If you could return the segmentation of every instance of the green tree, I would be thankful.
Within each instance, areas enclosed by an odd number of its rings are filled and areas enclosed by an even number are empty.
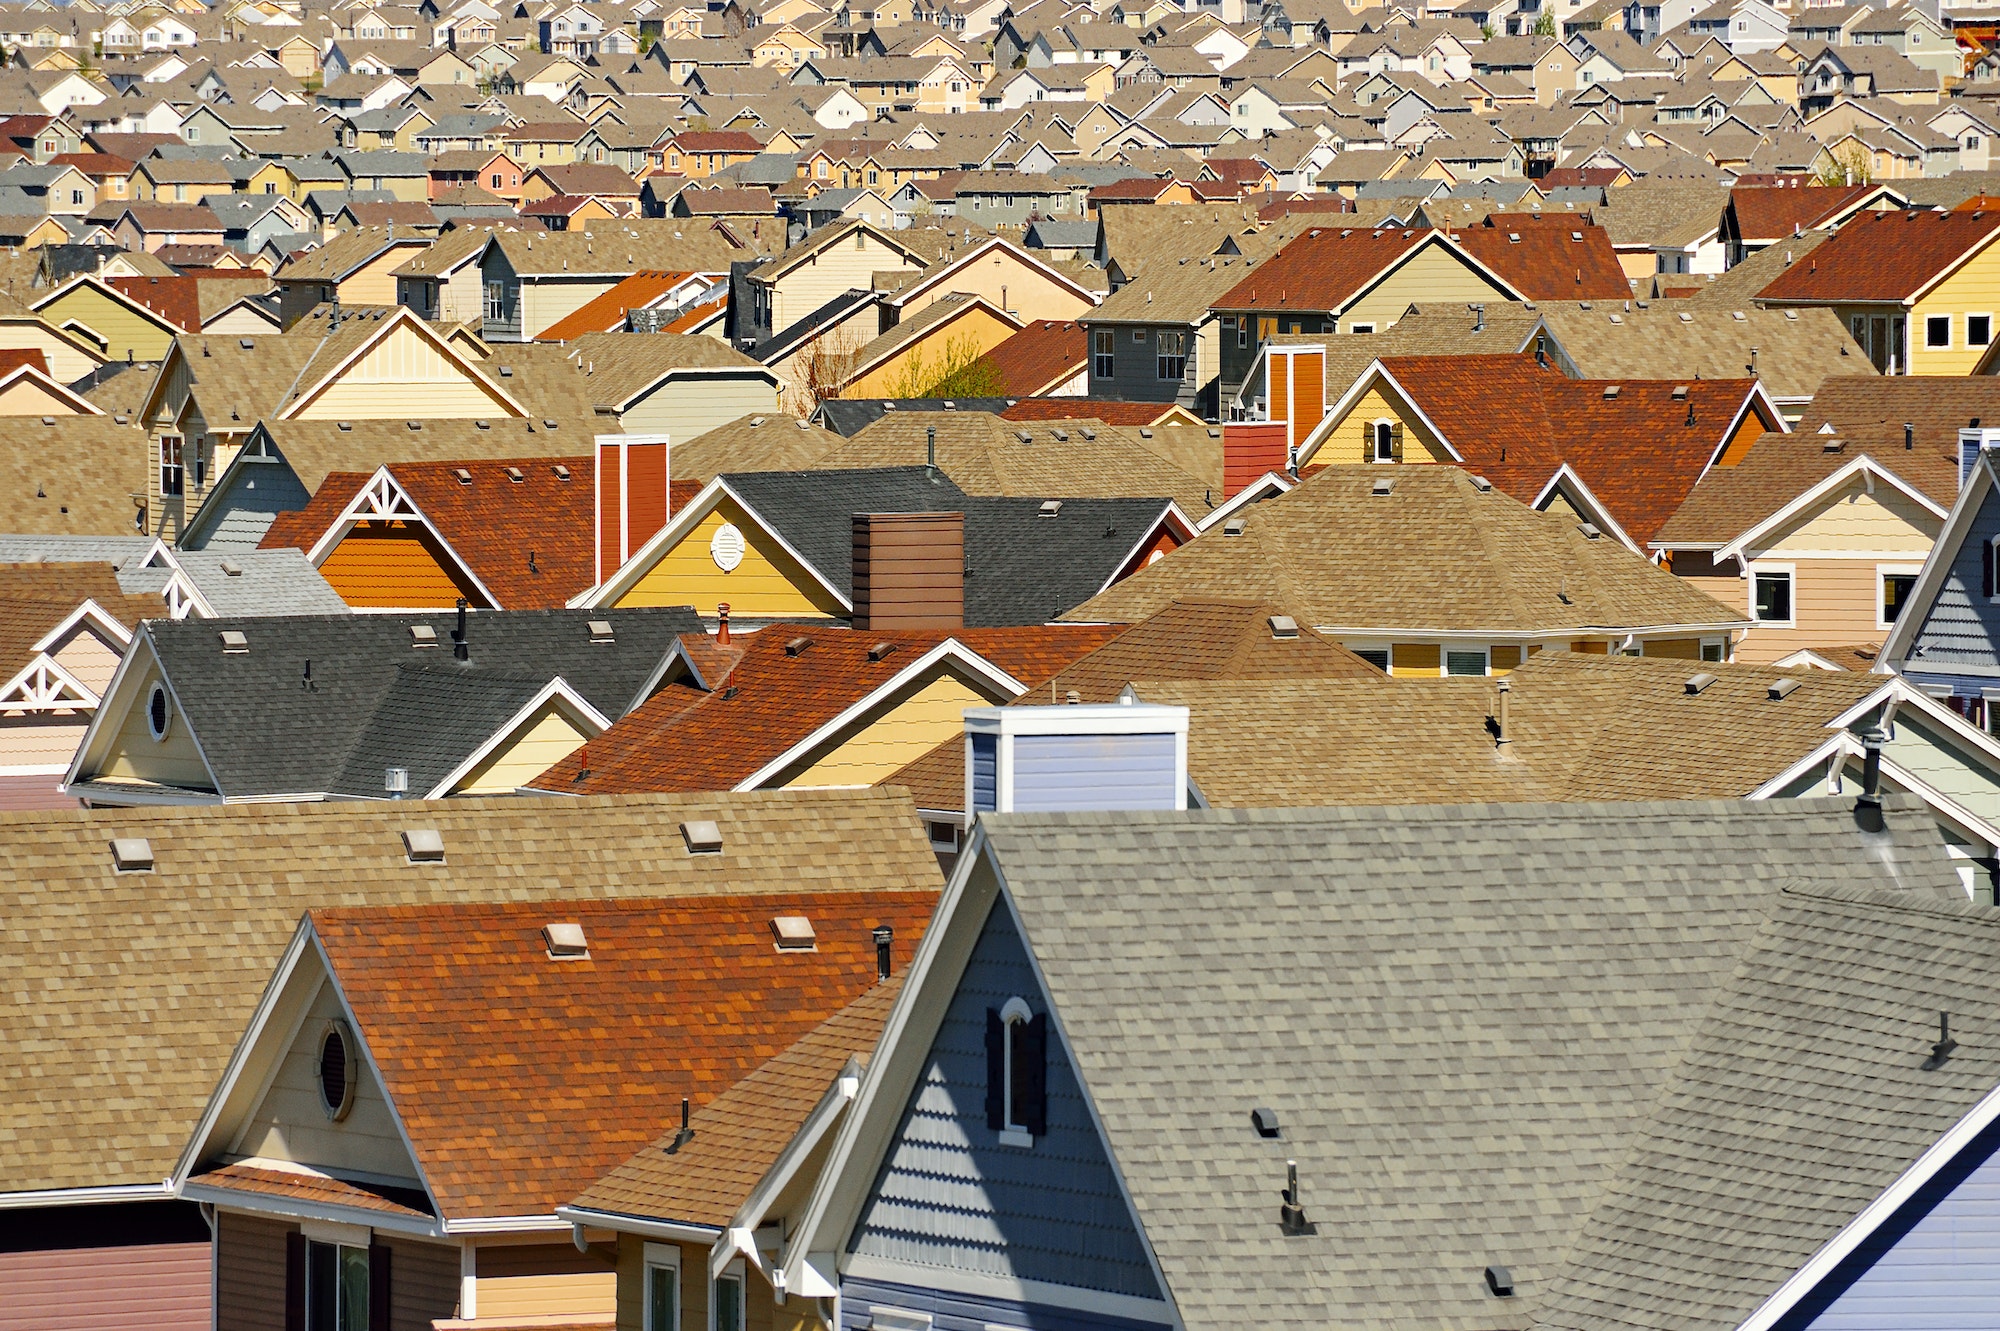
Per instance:
[[[1554,14],[1551,10],[1544,10],[1537,18],[1531,30],[1533,36],[1553,39],[1556,35],[1556,26]]]

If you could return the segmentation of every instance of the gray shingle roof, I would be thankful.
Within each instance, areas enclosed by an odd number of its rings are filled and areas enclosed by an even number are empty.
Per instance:
[[[1276,1327],[1519,1327],[1534,1323],[1581,1232],[1585,1265],[1557,1303],[1566,1327],[1610,1325],[1628,1297],[1648,1311],[1620,1325],[1732,1326],[1935,1129],[2000,1077],[2000,1055],[1984,1054],[1935,1084],[1916,1073],[1940,1006],[1994,1010],[1996,917],[1967,915],[1934,825],[1913,800],[1890,797],[1887,832],[1866,838],[1845,801],[1486,806],[1171,814],[990,815],[982,820],[1074,1058],[1189,1331],[1238,1326],[1245,1305]],[[1283,1236],[1277,1214],[1287,1159],[1296,1160],[1312,1236]],[[1502,1305],[1481,1279],[1488,1262],[1510,1267],[1520,1293]],[[1277,1110],[1283,1138],[1262,1141],[1247,1119],[1259,1105]],[[1738,1187],[1743,1167],[1769,1187]]]

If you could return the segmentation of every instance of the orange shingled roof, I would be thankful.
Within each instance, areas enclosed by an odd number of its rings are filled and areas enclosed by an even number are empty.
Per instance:
[[[1341,227],[1330,223],[1326,228],[1313,228],[1294,238],[1275,254],[1253,266],[1241,281],[1212,304],[1218,310],[1290,309],[1327,311],[1341,308],[1368,283],[1434,235],[1429,228],[1392,228],[1366,229]]]
[[[1868,185],[1843,186],[1749,187],[1738,184],[1731,192],[1728,208],[1735,218],[1736,233],[1742,240],[1774,242],[1794,234],[1796,229],[1816,228],[1879,187]]]
[[[1971,253],[1991,243],[2000,230],[2000,213],[1914,211],[1910,212],[1874,212],[1856,217],[1777,277],[1759,295],[1759,300],[1811,303],[1909,300]]]
[[[682,1096],[704,1106],[866,992],[876,983],[874,927],[892,927],[897,961],[906,965],[938,899],[933,892],[744,895],[647,901],[482,904],[313,911],[309,918],[443,1215],[449,1219],[549,1213],[678,1122]],[[582,926],[588,958],[557,961],[548,956],[543,927],[558,920]],[[815,931],[814,950],[778,951],[770,923],[778,915],[805,915]]]
[[[1119,630],[1096,625],[914,631],[854,630],[815,624],[803,631],[812,647],[795,655],[786,654],[787,643],[800,634],[781,624],[734,639],[743,653],[725,679],[709,678],[710,693],[686,683],[670,684],[581,750],[529,783],[538,789],[587,794],[731,789],[806,738],[949,637],[1033,689],[1072,661],[1110,640]],[[895,649],[873,661],[869,653],[885,642]]]
[[[1531,301],[1627,299],[1633,292],[1606,231],[1584,216],[1553,214],[1492,214],[1479,225],[1452,232],[1454,240]]]
[[[634,308],[645,308],[694,275],[690,272],[666,270],[641,270],[624,279],[544,330],[535,340],[546,342],[567,342],[588,333],[623,331],[627,313]]]
[[[1004,396],[1023,397],[1049,392],[1075,376],[1087,367],[1087,348],[1085,332],[1075,320],[1033,320],[985,354],[983,359],[1000,373],[1003,385],[1001,392]]]

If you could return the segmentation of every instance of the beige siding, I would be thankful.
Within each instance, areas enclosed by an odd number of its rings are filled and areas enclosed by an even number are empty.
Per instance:
[[[318,1046],[326,1023],[342,1014],[333,985],[321,986],[267,1090],[230,1147],[231,1154],[290,1161],[331,1171],[348,1170],[409,1180],[409,1186],[419,1186],[416,1169],[405,1148],[386,1101],[365,1063],[360,1064],[354,1101],[348,1115],[339,1122],[330,1121],[322,1108],[317,1081]]]
[[[1877,483],[1872,496],[1858,479],[1841,495],[1755,551],[1755,558],[1784,561],[1792,551],[1879,553],[1883,559],[1908,559],[1921,562],[1928,554],[1942,522],[1899,491]]]
[[[122,656],[122,650],[112,641],[102,636],[94,629],[85,626],[72,633],[68,640],[56,645],[51,658],[87,687],[101,695],[109,683]]]
[[[859,237],[848,236],[836,240],[786,273],[773,287],[771,313],[773,332],[778,332],[851,289],[870,289],[876,272],[921,271],[922,265],[901,256],[864,231]]]
[[[392,306],[396,304],[396,282],[392,272],[409,260],[416,251],[411,247],[399,246],[389,250],[338,284],[340,301],[348,305]],[[401,195],[392,182],[391,190]],[[420,192],[415,198],[420,199],[424,196]]]
[[[747,415],[778,412],[778,392],[759,371],[748,371],[740,376],[705,375],[671,379],[628,409],[620,417],[621,428],[627,433],[666,433],[674,440],[686,440]]]
[[[589,736],[572,723],[553,699],[526,726],[518,738],[507,743],[449,793],[455,795],[510,794],[566,758],[587,742]]]
[[[285,1331],[286,1235],[296,1227],[276,1221],[224,1211],[219,1214],[218,1276],[216,1295],[216,1324],[231,1331]]]
[[[544,331],[613,286],[616,282],[603,278],[554,279],[546,276],[522,277],[520,284],[521,341],[532,341]]]
[[[612,1315],[616,1310],[616,1256],[610,1245],[593,1245],[590,1251],[582,1254],[569,1244],[555,1245],[481,1245],[477,1255],[477,1312],[479,1320],[542,1317],[584,1317]]]
[[[1887,630],[1877,627],[1878,603],[1877,562],[1873,560],[1800,560],[1795,564],[1793,609],[1795,628],[1754,627],[1744,633],[1738,652],[1738,660],[1759,664],[1777,659],[1802,648],[1847,646],[1882,642]],[[1738,605],[1745,605],[1749,583],[1738,583]]]
[[[1070,287],[1056,282],[1009,251],[994,251],[951,273],[948,279],[903,306],[902,317],[907,320],[937,299],[956,291],[976,294],[1025,322],[1042,319],[1071,320],[1092,307],[1092,303]]]
[[[860,728],[798,775],[782,783],[789,788],[873,785],[963,730],[964,709],[990,705],[992,701],[954,675],[947,674],[924,685]]]
[[[102,359],[86,353],[67,340],[56,335],[51,328],[29,323],[0,325],[0,349],[37,349],[42,351],[52,377],[65,384],[73,382],[91,372],[103,363]]]
[[[147,1331],[205,1331],[210,1326],[211,1252],[208,1243],[175,1243],[0,1253],[0,1331],[101,1331],[105,1328],[142,1327]]]
[[[89,713],[56,714],[37,712],[17,715],[0,715],[0,771],[36,770],[58,774],[66,770],[88,726]],[[51,787],[57,782],[57,775],[49,775]]]
[[[460,419],[492,414],[511,414],[494,393],[412,328],[402,327],[370,351],[294,415],[300,419]]]
[[[31,380],[23,380],[0,393],[0,416],[33,416],[50,415],[67,416],[80,414],[68,400],[60,398],[39,383]]]
[[[184,716],[173,714],[165,739],[155,741],[149,732],[147,707],[154,682],[161,677],[157,666],[149,661],[125,694],[133,702],[113,738],[98,771],[90,774],[116,780],[144,781],[198,790],[214,790],[214,785]]]
[[[1493,283],[1475,271],[1463,260],[1435,245],[1408,261],[1340,315],[1340,331],[1346,333],[1354,322],[1373,322],[1378,332],[1400,319],[1412,303],[1444,305],[1465,302],[1493,302],[1507,299]]]

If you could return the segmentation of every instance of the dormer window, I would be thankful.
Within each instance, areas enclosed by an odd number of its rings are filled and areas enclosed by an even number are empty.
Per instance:
[[[1008,999],[1001,1008],[987,1010],[988,1089],[986,1103],[988,1126],[998,1134],[1001,1145],[1029,1148],[1047,1131],[1046,1082],[1047,1013],[1034,1013],[1025,1000],[1017,996]]]

